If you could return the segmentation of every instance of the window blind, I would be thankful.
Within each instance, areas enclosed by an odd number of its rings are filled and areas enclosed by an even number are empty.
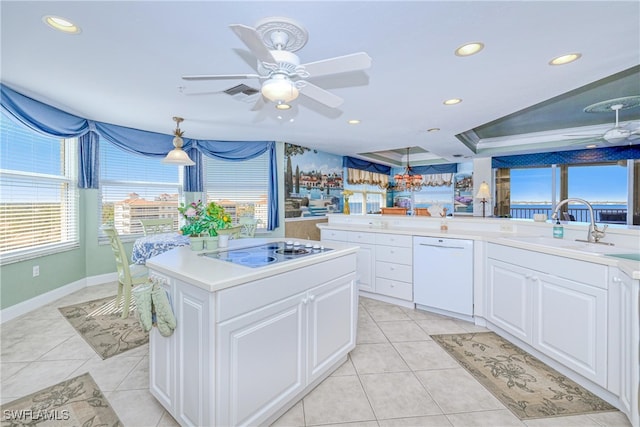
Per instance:
[[[0,181],[0,252],[3,264],[56,252],[79,245],[78,228],[78,196],[75,180],[75,140],[65,140],[58,138],[45,137],[10,121],[3,116],[0,125],[1,130]]]
[[[204,156],[205,174],[205,190],[207,202],[214,201],[221,204],[232,217],[232,222],[237,223],[240,216],[252,216],[260,221],[257,228],[266,228],[268,211],[269,158],[267,152],[253,159],[235,162],[220,160]]]
[[[136,155],[125,151],[103,140],[100,145],[100,210],[99,224],[113,223],[121,236],[136,235],[143,232],[140,219],[167,218],[173,218],[175,222],[174,228],[178,229],[178,220],[179,214],[177,210],[181,196],[181,169],[173,165],[163,164],[160,159]]]

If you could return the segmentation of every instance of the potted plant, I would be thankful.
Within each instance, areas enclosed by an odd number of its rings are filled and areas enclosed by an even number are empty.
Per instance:
[[[225,212],[225,209],[220,205],[215,202],[210,202],[205,208],[203,212],[203,223],[205,224],[206,232],[211,236],[217,236],[219,230],[231,227],[231,216]]]
[[[179,213],[181,214],[184,222],[180,230],[182,234],[189,237],[190,241],[191,249],[198,251],[203,249],[204,245],[204,236],[208,226],[204,216],[205,212],[205,208],[201,200],[187,204],[182,203],[178,208]]]

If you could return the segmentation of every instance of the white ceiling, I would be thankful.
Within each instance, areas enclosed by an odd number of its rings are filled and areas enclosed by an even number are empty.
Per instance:
[[[400,162],[405,147],[418,147],[411,156],[412,164],[459,161],[463,158],[491,155],[490,141],[480,141],[488,148],[477,154],[455,136],[639,65],[640,61],[640,1],[314,1],[281,2],[271,1],[136,1],[1,1],[1,81],[15,90],[75,114],[98,121],[169,134],[174,128],[173,116],[185,117],[181,126],[187,138],[229,140],[281,140],[341,155],[364,157],[362,153],[384,152],[372,157],[389,164]],[[252,104],[219,92],[241,83],[258,89],[259,80],[188,82],[181,79],[181,75],[255,73],[252,55],[229,28],[229,24],[255,25],[261,18],[280,15],[300,22],[310,34],[307,44],[296,53],[303,63],[364,51],[373,59],[370,70],[309,80],[343,98],[345,103],[334,111],[302,96],[293,102],[297,114],[293,122],[276,119],[277,111],[268,103],[261,112],[251,111]],[[42,17],[48,14],[69,18],[83,29],[79,35],[60,34],[43,24]],[[458,45],[479,40],[487,46],[478,55],[464,58],[453,55]],[[564,66],[547,65],[554,56],[580,51],[582,59]],[[614,115],[593,124],[604,132],[614,120]],[[461,104],[446,107],[442,101],[456,97],[464,99]],[[567,145],[562,141],[542,146],[546,150]],[[640,80],[632,92],[624,95],[640,95]],[[361,125],[347,125],[347,119],[361,119]],[[639,107],[630,118],[640,119]],[[437,127],[439,132],[426,133],[426,129]]]

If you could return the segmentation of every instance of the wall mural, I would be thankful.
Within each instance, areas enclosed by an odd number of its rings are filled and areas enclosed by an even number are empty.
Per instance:
[[[285,218],[320,216],[333,212],[340,212],[342,208],[343,173],[342,156],[321,152],[293,144],[285,143]]]

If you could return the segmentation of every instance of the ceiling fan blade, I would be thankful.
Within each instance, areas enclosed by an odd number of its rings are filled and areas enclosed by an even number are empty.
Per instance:
[[[242,79],[261,78],[262,76],[255,74],[228,74],[226,75],[190,75],[182,76],[182,80],[190,80],[194,81],[199,80],[219,80],[238,79]]]
[[[251,111],[257,111],[262,109],[263,108],[265,104],[264,97],[260,94],[258,97],[258,98],[255,103],[251,109]]]
[[[233,24],[229,26],[231,29],[242,41],[257,58],[259,61],[274,64],[277,62],[273,57],[268,48],[264,44],[254,28],[239,24]]]
[[[300,89],[300,93],[320,103],[328,106],[332,108],[336,108],[340,106],[344,101],[343,99],[311,83],[305,81],[304,84]]]
[[[309,74],[310,78],[331,74],[335,74],[354,71],[358,71],[370,68],[372,60],[367,53],[363,52],[356,53],[303,64],[302,65]]]

